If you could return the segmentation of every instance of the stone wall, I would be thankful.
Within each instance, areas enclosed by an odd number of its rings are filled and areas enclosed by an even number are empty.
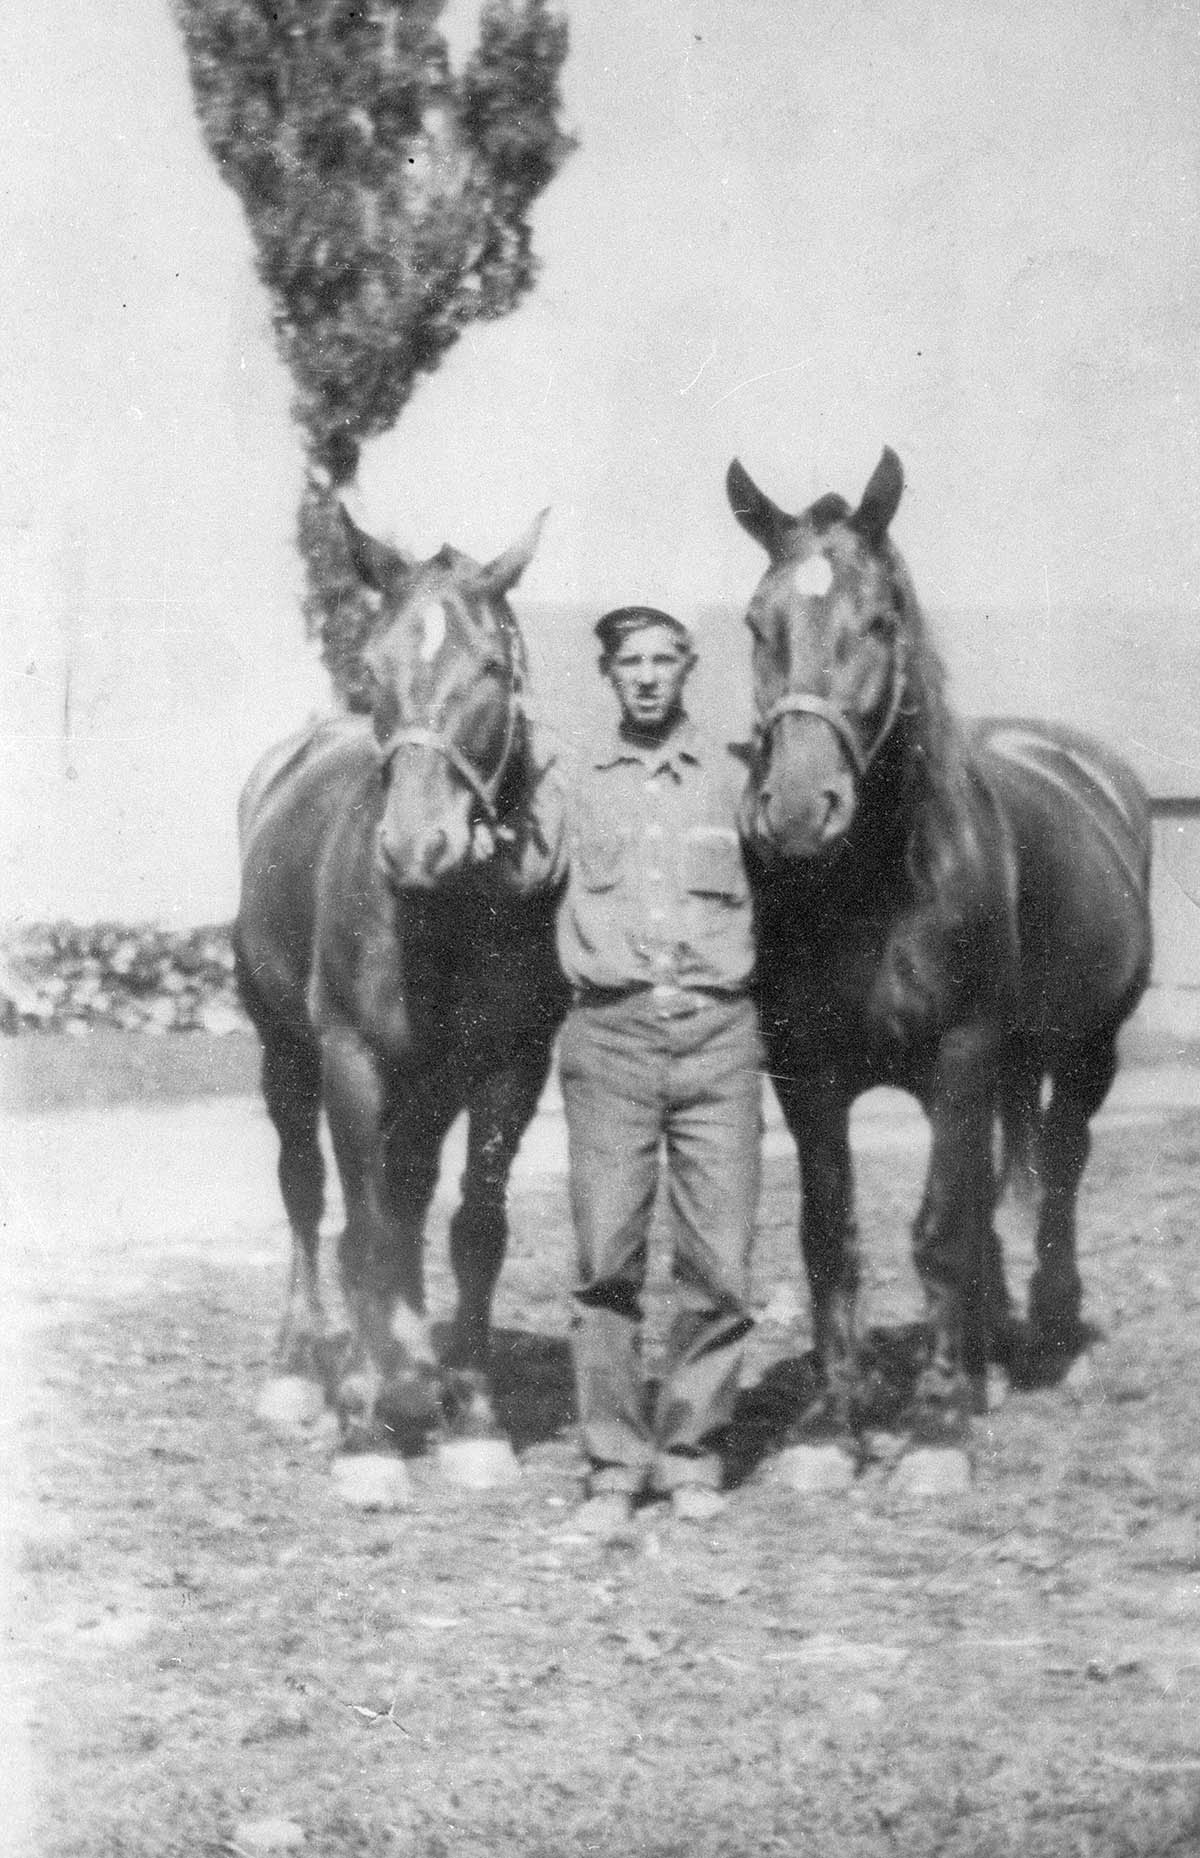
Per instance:
[[[0,1033],[59,1032],[83,1034],[102,1026],[151,1034],[197,1031],[220,1034],[244,1029],[247,1023],[236,996],[233,952],[228,928],[220,925],[175,932],[152,925],[95,924],[84,926],[61,922],[24,927],[9,934],[0,950]]]

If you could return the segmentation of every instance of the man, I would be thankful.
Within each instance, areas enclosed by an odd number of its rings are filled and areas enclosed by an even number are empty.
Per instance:
[[[745,772],[730,753],[705,741],[685,712],[682,693],[696,661],[687,627],[669,614],[643,606],[605,613],[595,628],[619,712],[617,728],[580,766],[565,798],[569,878],[558,920],[559,955],[574,996],[560,1042],[560,1072],[568,1126],[571,1200],[578,1250],[572,1353],[589,1492],[577,1524],[600,1537],[621,1532],[643,1492],[667,1496],[680,1519],[707,1522],[723,1507],[718,1437],[731,1418],[748,1333],[748,1266],[759,1188],[761,1111],[760,1050],[749,986],[753,959],[751,905],[736,823]],[[657,1391],[650,1403],[642,1362],[643,1306],[649,1234],[663,1149],[672,1229],[673,1307]]]

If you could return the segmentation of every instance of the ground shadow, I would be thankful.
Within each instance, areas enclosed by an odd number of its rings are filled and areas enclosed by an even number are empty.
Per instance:
[[[497,1418],[518,1453],[561,1437],[573,1428],[577,1417],[569,1338],[520,1328],[497,1328],[492,1334],[492,1382]],[[821,1374],[814,1350],[774,1361],[756,1382],[742,1390],[721,1447],[726,1483],[733,1487],[745,1482],[765,1461],[792,1442],[799,1421],[821,1392]],[[863,1432],[896,1430],[928,1354],[929,1332],[922,1323],[871,1326],[861,1342],[859,1419]],[[1007,1334],[1002,1359],[1011,1387],[1019,1393],[1057,1387],[1079,1355],[1103,1337],[1097,1326],[1081,1322],[1073,1338],[1052,1350],[1039,1345],[1028,1325],[1014,1322]],[[322,1347],[322,1375],[330,1401],[351,1340],[343,1333]],[[395,1443],[405,1452],[423,1450],[430,1440],[418,1432]],[[444,1348],[449,1334],[448,1324],[434,1326],[435,1348]],[[651,1380],[646,1391],[652,1400],[657,1385]]]
[[[726,1482],[732,1487],[744,1482],[769,1458],[793,1442],[799,1421],[821,1393],[821,1373],[815,1352],[810,1350],[802,1355],[783,1357],[771,1364],[756,1383],[742,1391],[723,1448]],[[897,1431],[929,1352],[929,1330],[921,1322],[871,1327],[861,1342],[858,1420],[863,1433]],[[1014,1322],[1006,1336],[1002,1362],[1012,1388],[1020,1393],[1058,1386],[1077,1357],[1103,1337],[1100,1329],[1081,1321],[1071,1336],[1048,1348],[1025,1323]]]
[[[517,1328],[495,1328],[491,1336],[492,1386],[496,1414],[502,1428],[518,1452],[554,1439],[575,1423],[574,1392],[569,1345],[566,1338]],[[327,1406],[335,1408],[338,1382],[349,1361],[353,1337],[344,1330],[323,1339],[314,1351],[313,1372],[323,1386]],[[392,1414],[387,1426],[393,1449],[406,1456],[423,1454],[435,1442],[437,1427],[430,1427],[427,1415],[407,1423]],[[449,1324],[433,1325],[434,1349],[442,1357],[450,1336]],[[447,1400],[447,1420],[453,1424],[453,1393]]]
[[[565,1336],[511,1328],[494,1329],[492,1336],[492,1381],[498,1419],[518,1452],[559,1437],[575,1423],[575,1398],[569,1342]]]
[[[792,1443],[799,1422],[821,1393],[822,1378],[814,1350],[799,1356],[783,1357],[772,1364],[757,1383],[742,1392],[725,1445],[726,1479],[732,1486],[745,1481],[768,1458]],[[860,1393],[858,1417],[863,1431],[885,1431],[896,1427],[927,1355],[928,1333],[923,1324],[911,1323],[889,1327],[871,1327],[860,1344]]]

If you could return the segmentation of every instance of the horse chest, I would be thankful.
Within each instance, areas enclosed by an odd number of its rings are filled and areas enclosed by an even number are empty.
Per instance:
[[[557,973],[548,914],[519,925],[519,932],[505,933],[489,911],[473,915],[463,909],[457,921],[409,923],[377,920],[357,935],[338,961],[326,964],[338,981],[321,985],[321,966],[313,1016],[318,1022],[351,1021],[369,1045],[391,1064],[410,1069],[450,1063],[480,1076],[552,1029],[563,1005],[563,989]]]
[[[964,976],[944,960],[936,928],[918,911],[898,914],[850,913],[844,916],[828,909],[802,926],[803,916],[793,911],[765,926],[760,949],[760,991],[766,1036],[806,1062],[891,1077],[904,1071],[939,1038],[964,1006]]]

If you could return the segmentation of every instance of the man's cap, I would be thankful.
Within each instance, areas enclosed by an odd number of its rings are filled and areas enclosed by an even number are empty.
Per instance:
[[[689,628],[681,621],[665,611],[648,606],[632,605],[612,610],[604,614],[595,625],[594,630],[606,655],[614,654],[630,635],[647,627],[662,626],[673,632],[682,647],[691,648],[692,638]]]

